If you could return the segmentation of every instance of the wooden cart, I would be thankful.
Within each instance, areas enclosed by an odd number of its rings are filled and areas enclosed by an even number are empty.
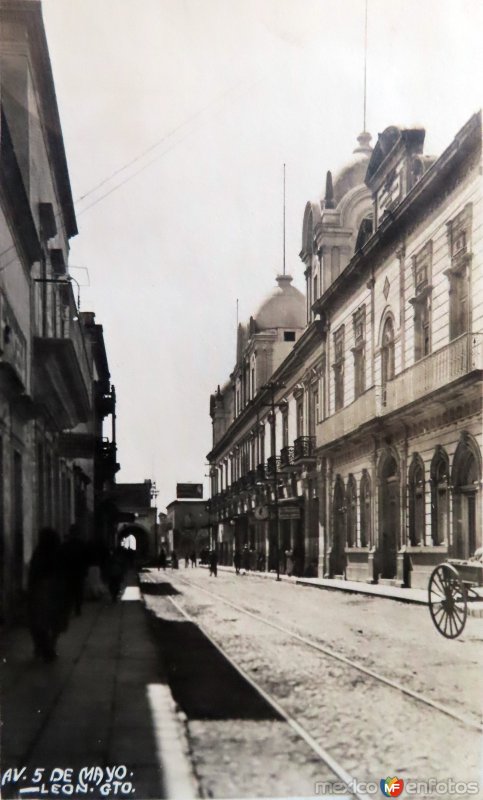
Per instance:
[[[468,610],[468,603],[483,599],[482,594],[478,592],[476,587],[483,587],[483,562],[479,560],[460,560],[452,559],[439,565],[433,570],[429,582],[428,590],[430,614],[435,626],[440,633],[447,638],[453,639],[458,637],[462,632],[465,626]]]

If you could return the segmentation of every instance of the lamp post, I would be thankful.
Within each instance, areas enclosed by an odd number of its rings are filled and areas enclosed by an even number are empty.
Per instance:
[[[276,570],[277,576],[276,580],[280,582],[280,542],[279,519],[278,486],[278,476],[276,446],[276,434],[275,411],[275,407],[281,407],[281,404],[275,404],[275,390],[278,388],[284,388],[285,384],[274,381],[269,381],[262,389],[270,390],[270,403],[260,403],[260,405],[264,405],[270,408],[272,417],[271,428],[271,451],[273,458],[273,480],[274,500],[273,504],[275,529],[276,535]]]
[[[154,501],[154,529],[155,551],[155,558],[158,559],[158,531],[157,508],[157,497],[159,493],[159,490],[157,490],[156,482],[153,480],[151,484],[150,496]]]

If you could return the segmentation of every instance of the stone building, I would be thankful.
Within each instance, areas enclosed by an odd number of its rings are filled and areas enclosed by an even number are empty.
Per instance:
[[[111,393],[102,335],[90,336],[91,317],[79,315],[68,270],[69,240],[78,233],[51,68],[39,2],[35,0],[1,0],[0,15],[0,451],[0,563],[2,586],[0,593],[0,617],[9,619],[18,605],[25,587],[26,571],[40,526],[52,525],[64,534],[72,522],[78,522],[85,537],[93,534],[95,486],[103,488],[95,476],[96,451],[105,413],[113,413],[113,407],[100,409],[98,391],[108,397]],[[114,478],[116,463],[108,477]]]
[[[433,565],[449,557],[468,558],[481,543],[481,389],[483,309],[481,170],[481,113],[473,116],[438,159],[423,156],[425,130],[390,127],[380,134],[363,180],[370,194],[360,186],[360,224],[353,227],[354,250],[338,275],[326,255],[334,243],[332,211],[324,208],[311,233],[307,224],[306,248],[317,256],[321,292],[311,306],[325,328],[321,416],[317,426],[317,452],[325,483],[328,573],[358,580],[385,580],[425,587]]]
[[[258,327],[259,314],[239,331],[236,366],[228,382],[211,397],[210,412],[213,423],[213,447],[209,457],[212,483],[211,522],[224,561],[231,563],[234,548],[248,545],[254,567],[284,570],[288,562],[297,574],[338,576],[365,581],[390,581],[425,587],[432,566],[447,557],[468,557],[481,543],[481,394],[483,289],[481,263],[481,114],[473,116],[438,159],[423,154],[425,130],[388,127],[371,150],[369,133],[362,133],[350,162],[333,177],[328,171],[324,196],[305,208],[301,257],[305,267],[306,293],[304,314],[300,297],[289,351],[267,359],[267,343],[285,340],[284,314],[293,299],[281,296],[269,331]]]

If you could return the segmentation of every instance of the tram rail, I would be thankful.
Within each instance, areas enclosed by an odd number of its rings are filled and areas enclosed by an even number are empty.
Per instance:
[[[253,612],[241,605],[229,600],[223,596],[201,586],[196,582],[191,582],[184,577],[176,576],[179,582],[192,587],[241,613],[278,631],[310,648],[338,661],[359,672],[411,698],[417,702],[433,709],[457,721],[467,727],[483,733],[483,724],[453,709],[375,671],[353,660],[331,648],[313,641],[268,618]]]

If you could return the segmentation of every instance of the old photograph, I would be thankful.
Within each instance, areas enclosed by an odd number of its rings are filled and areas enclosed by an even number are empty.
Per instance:
[[[150,800],[298,798],[483,798],[483,561],[482,516],[483,250],[482,145],[483,5],[478,0],[0,0],[0,796],[9,800],[72,798]]]

